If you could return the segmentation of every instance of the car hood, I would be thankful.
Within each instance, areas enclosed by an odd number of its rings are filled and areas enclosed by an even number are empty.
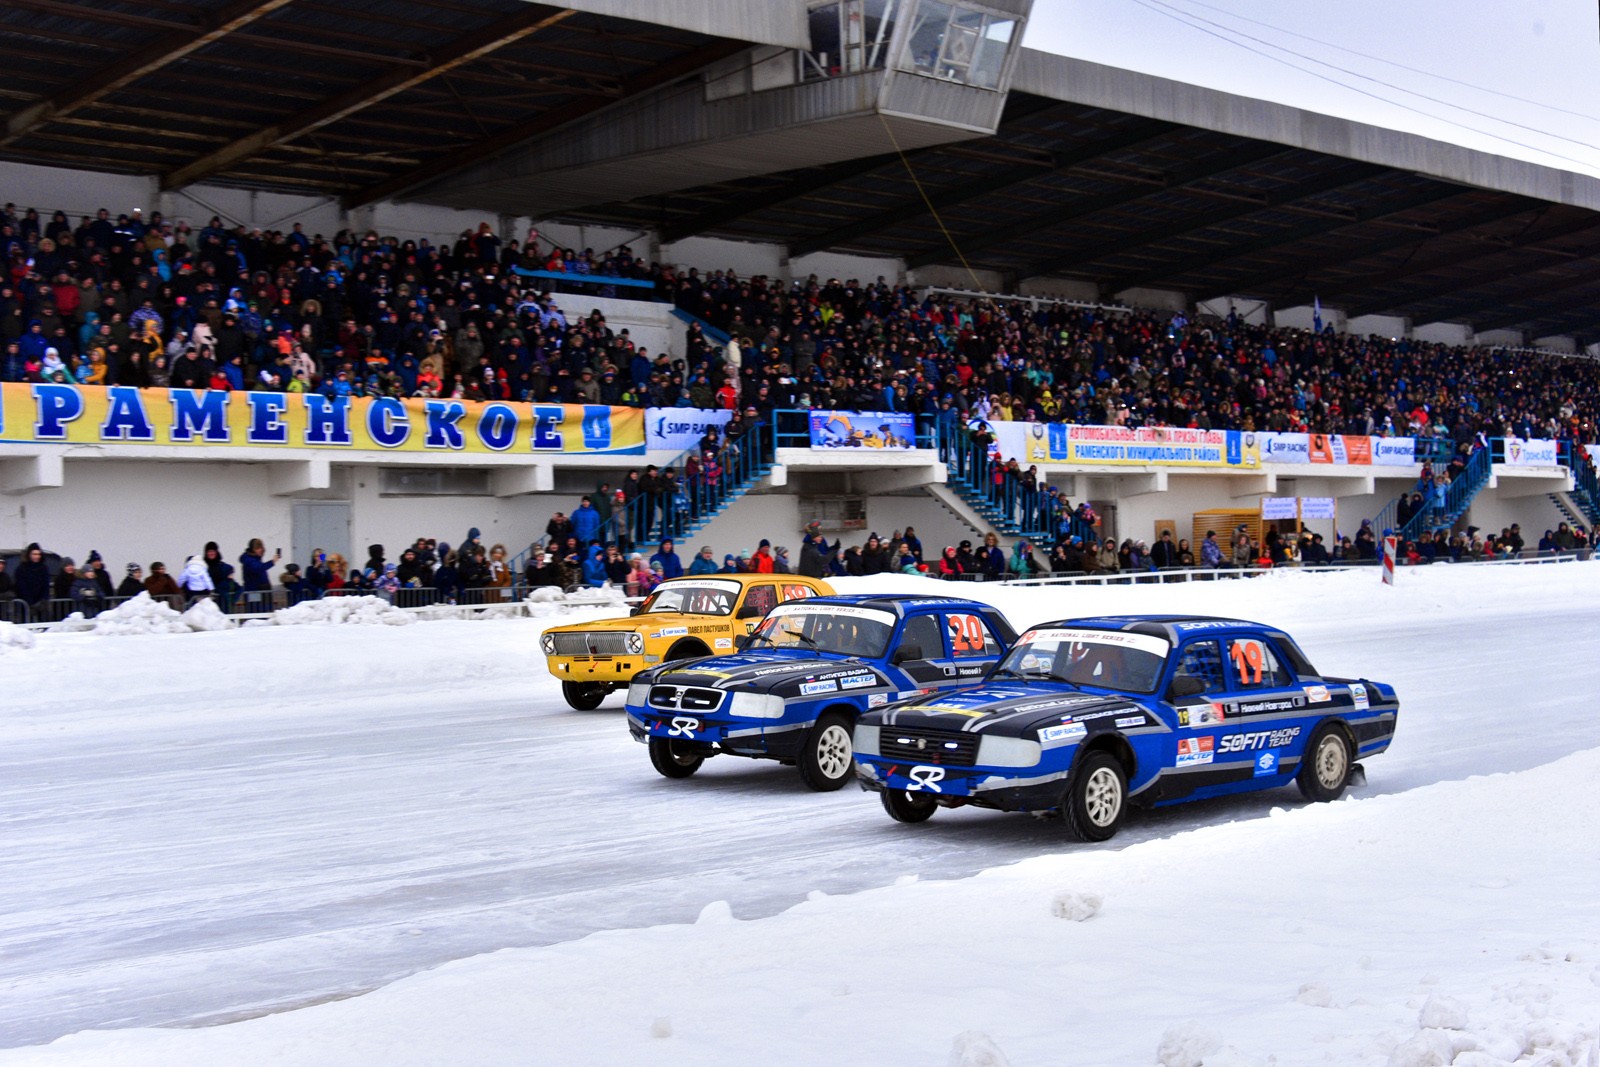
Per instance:
[[[686,627],[693,625],[703,625],[709,622],[726,624],[731,620],[726,616],[707,616],[664,612],[644,615],[628,616],[548,627],[546,633],[641,632],[651,637],[661,631],[675,631],[679,635],[688,633]],[[670,632],[663,636],[675,636]]]
[[[1111,725],[1121,718],[1120,728],[1149,724],[1155,719],[1130,697],[1084,691],[1066,684],[996,681],[952,692],[929,694],[866,714],[862,724],[952,731],[989,733],[1001,736],[1033,737],[1039,729],[1075,723]],[[1144,717],[1142,722],[1132,724],[1134,717]]]
[[[880,688],[884,677],[870,663],[849,657],[775,651],[714,656],[660,669],[652,681],[708,686],[721,689],[770,692],[788,690],[802,685],[815,686],[806,695],[840,691],[844,680],[869,679],[848,689]]]

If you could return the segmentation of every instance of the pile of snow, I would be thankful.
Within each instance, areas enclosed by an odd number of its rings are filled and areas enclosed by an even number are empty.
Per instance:
[[[609,585],[596,588],[583,588],[564,595],[562,602],[577,605],[620,605],[626,602],[626,593],[623,589]]]
[[[552,586],[541,586],[532,588],[525,599],[529,604],[559,603],[564,601],[566,596],[560,589]]]
[[[146,593],[140,593],[136,597],[98,615],[92,622],[92,633],[111,636],[189,633],[193,631],[180,613],[163,602],[154,600]]]
[[[0,622],[0,656],[13,649],[28,649],[34,647],[36,639],[31,631],[23,627],[7,622]]]
[[[71,633],[88,632],[94,630],[94,624],[80,611],[75,611],[48,627],[46,633]]]
[[[193,632],[217,632],[234,628],[235,621],[227,617],[214,600],[208,598],[197,601],[183,613],[182,619]]]
[[[415,621],[413,614],[399,608],[376,596],[343,596],[306,601],[274,613],[273,620],[279,626],[330,623],[345,623],[363,625],[406,625]]]

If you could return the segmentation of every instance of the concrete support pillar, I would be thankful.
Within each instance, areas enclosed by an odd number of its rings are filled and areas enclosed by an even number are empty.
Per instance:
[[[304,492],[329,489],[331,485],[331,460],[324,457],[314,457],[306,459],[272,463],[269,483],[272,496],[293,496]]]
[[[1122,496],[1135,496],[1167,492],[1169,475],[1166,470],[1157,470],[1143,474],[1118,476],[1117,480],[1118,494]]]
[[[495,497],[504,497],[553,492],[553,467],[547,463],[535,463],[515,467],[494,469],[491,474],[491,485]]]
[[[1271,473],[1266,473],[1241,477],[1234,480],[1232,496],[1235,499],[1276,495],[1278,490],[1278,475]]]
[[[0,491],[7,495],[21,495],[48,488],[61,488],[64,484],[64,460],[60,453],[50,452],[32,456],[18,457],[0,461]]]

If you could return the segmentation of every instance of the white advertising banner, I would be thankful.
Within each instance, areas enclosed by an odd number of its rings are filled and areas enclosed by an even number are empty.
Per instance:
[[[1261,517],[1265,520],[1272,520],[1295,519],[1298,515],[1296,497],[1263,497],[1261,504]]]
[[[1331,497],[1305,497],[1300,500],[1301,508],[1301,514],[1304,519],[1336,519],[1336,499]]]
[[[1282,463],[1305,464],[1310,463],[1310,435],[1303,433],[1260,433],[1256,435],[1259,445],[1261,463]]]
[[[731,410],[706,410],[690,408],[651,408],[646,410],[646,448],[650,450],[663,449],[682,451],[697,445],[704,436],[708,428],[715,427],[720,432],[734,414]]]
[[[1391,465],[1402,466],[1416,463],[1415,452],[1415,439],[1407,437],[1373,437],[1372,442],[1372,462],[1376,465]]]
[[[1553,440],[1531,439],[1525,440],[1514,437],[1506,437],[1504,441],[1504,462],[1509,465],[1528,466],[1558,466],[1557,442]]]

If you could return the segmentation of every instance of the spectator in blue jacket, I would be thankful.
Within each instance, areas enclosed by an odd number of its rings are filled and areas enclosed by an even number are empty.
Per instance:
[[[699,553],[690,564],[688,573],[692,576],[708,575],[718,573],[719,568],[710,545],[702,547]]]
[[[242,588],[245,592],[271,591],[272,581],[270,571],[281,556],[277,552],[271,560],[264,559],[264,544],[258,537],[250,540],[247,550],[241,555],[240,560],[243,581]]]
[[[607,578],[607,573],[603,556],[603,549],[598,545],[591,545],[586,551],[586,556],[582,566],[584,583],[591,588],[599,588],[605,585]]]
[[[599,539],[601,520],[598,510],[594,507],[591,498],[587,495],[582,498],[579,508],[575,509],[570,518],[575,536],[577,536],[581,544],[588,545]]]
[[[666,580],[683,576],[684,572],[681,560],[674,551],[674,542],[669,538],[661,540],[658,552],[652,555],[649,561],[652,565],[661,563],[661,577]]]

